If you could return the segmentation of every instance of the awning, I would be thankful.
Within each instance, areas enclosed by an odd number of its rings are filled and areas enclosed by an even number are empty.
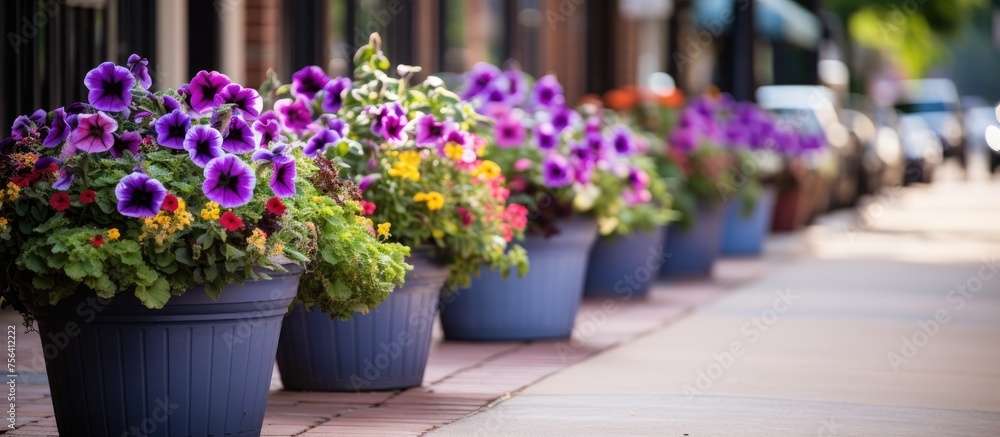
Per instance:
[[[792,0],[754,0],[756,33],[774,41],[782,41],[802,48],[813,49],[818,45],[822,25],[815,15]],[[699,27],[720,36],[731,28],[734,11],[734,0],[694,0],[693,5],[695,14]]]

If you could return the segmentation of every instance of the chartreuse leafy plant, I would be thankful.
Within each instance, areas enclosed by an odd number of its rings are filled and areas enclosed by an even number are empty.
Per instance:
[[[413,75],[420,68],[401,65],[396,68],[397,78],[389,72],[390,63],[381,50],[377,33],[355,56],[355,78],[330,78],[318,67],[307,67],[294,74],[290,85],[279,86],[273,78],[266,88],[275,90],[275,110],[291,134],[298,135],[306,144],[302,152],[325,170],[310,179],[318,187],[337,186],[345,178],[357,182],[363,223],[382,239],[401,243],[428,254],[451,267],[447,288],[467,286],[483,267],[499,269],[505,275],[515,268],[521,275],[527,273],[528,261],[524,249],[511,241],[523,236],[527,211],[522,205],[506,204],[509,193],[499,166],[494,162],[479,158],[485,142],[467,130],[477,116],[473,109],[445,87],[441,80],[433,76],[420,83],[411,83]]]
[[[149,308],[160,308],[192,287],[201,286],[215,299],[228,284],[269,279],[267,271],[284,271],[295,264],[305,269],[298,298],[335,316],[345,317],[378,304],[405,277],[408,248],[381,240],[360,223],[360,203],[343,194],[352,188],[346,185],[338,192],[322,193],[304,179],[319,170],[282,132],[281,119],[261,112],[261,98],[255,90],[233,83],[221,73],[202,71],[180,89],[151,93],[145,60],[134,54],[125,67],[105,62],[87,74],[88,101],[16,118],[11,136],[0,143],[0,253],[7,301],[54,305],[73,294],[92,292],[103,298],[131,292]]]
[[[479,63],[467,75],[467,84],[463,94],[486,120],[477,117],[475,129],[490,141],[485,155],[498,162],[510,181],[511,202],[527,205],[531,213],[531,229],[549,235],[559,232],[555,221],[579,213],[597,218],[602,234],[627,234],[636,229],[651,229],[671,220],[670,197],[659,179],[650,163],[640,156],[638,140],[630,129],[594,106],[583,106],[580,113],[566,106],[562,88],[555,76],[546,76],[534,81],[518,70],[502,71],[494,65]]]

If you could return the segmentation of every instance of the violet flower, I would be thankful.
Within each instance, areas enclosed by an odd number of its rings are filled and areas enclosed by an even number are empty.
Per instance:
[[[670,145],[679,151],[684,152],[691,152],[697,148],[699,140],[697,133],[691,128],[681,128],[673,131],[670,135]]]
[[[551,110],[551,123],[557,132],[561,132],[573,124],[579,119],[579,115],[573,110],[564,106],[561,106]]]
[[[522,123],[516,116],[509,115],[497,119],[494,128],[494,135],[497,146],[502,147],[517,147],[524,143],[525,135],[525,129]]]
[[[482,94],[486,89],[495,79],[501,75],[500,69],[494,65],[483,62],[477,62],[467,74],[467,83],[466,88],[462,94],[463,100],[470,100]]]
[[[257,141],[256,134],[250,126],[242,119],[238,117],[233,117],[230,121],[227,134],[223,137],[222,148],[226,152],[239,154],[253,151],[257,146]]]
[[[591,152],[591,157],[593,161],[598,161],[606,158],[607,152],[607,143],[600,132],[593,132],[585,135],[585,143]]]
[[[371,127],[372,134],[380,136],[391,142],[398,143],[405,142],[407,137],[404,130],[408,121],[405,114],[405,110],[397,103],[393,102],[382,106],[377,109],[370,107],[365,110],[374,115]]]
[[[542,165],[543,181],[546,186],[553,187],[563,187],[572,184],[573,180],[572,170],[566,158],[558,154],[550,154],[543,160]]]
[[[325,94],[322,103],[322,108],[324,112],[331,113],[335,113],[342,108],[345,94],[352,88],[352,81],[348,78],[339,77],[329,81],[323,88]]]
[[[632,133],[628,127],[620,125],[614,128],[612,138],[612,144],[615,151],[618,155],[626,156],[635,152],[636,148]]]
[[[524,102],[527,95],[527,82],[522,71],[517,70],[509,70],[502,73],[507,82],[507,90],[506,102],[510,105],[517,106]]]
[[[532,101],[535,105],[546,108],[550,108],[564,105],[565,101],[563,95],[563,88],[554,75],[549,74],[539,79],[532,90]]]
[[[78,116],[78,127],[73,131],[70,139],[76,149],[91,153],[103,152],[109,150],[114,144],[114,139],[113,134],[118,128],[118,124],[114,119],[102,112],[98,112],[94,114],[82,114]]]
[[[167,112],[171,112],[175,110],[180,110],[180,103],[176,99],[169,95],[163,95],[162,98],[163,105],[166,111]]]
[[[451,131],[449,124],[445,122],[437,122],[433,115],[428,114],[418,119],[416,129],[416,135],[415,140],[417,145],[430,146],[438,144],[442,142],[447,134]]]
[[[323,129],[309,139],[306,145],[303,149],[303,154],[308,157],[314,158],[318,155],[323,154],[328,147],[336,144],[341,138],[338,132],[328,129]]]
[[[312,113],[311,106],[308,100],[300,96],[293,101],[292,99],[281,99],[275,102],[274,109],[283,126],[287,129],[296,133],[300,134],[306,130],[312,122]]]
[[[46,111],[42,109],[38,109],[29,116],[23,115],[17,117],[11,127],[11,136],[15,139],[20,139],[24,137],[29,136],[31,132],[37,130],[44,125],[47,117]]]
[[[190,129],[192,124],[191,119],[188,115],[178,109],[171,112],[158,119],[154,126],[157,133],[157,140],[158,144],[164,147],[172,149],[183,149],[183,144],[187,134]]]
[[[191,95],[189,101],[191,108],[200,113],[204,113],[206,109],[211,109],[217,106],[216,97],[226,86],[232,83],[229,77],[216,71],[209,72],[201,69],[190,82],[189,87]]]
[[[291,91],[294,97],[313,100],[318,92],[323,89],[331,80],[320,67],[314,65],[304,67],[292,75],[292,82]]]
[[[101,111],[119,112],[125,110],[129,105],[132,99],[131,90],[136,82],[129,70],[124,67],[118,66],[110,62],[104,62],[87,73],[84,82],[89,90],[88,99],[91,106]]]
[[[234,104],[241,115],[248,120],[254,120],[259,116],[262,109],[262,100],[257,91],[252,88],[245,88],[238,84],[233,83],[223,87],[215,97],[214,105],[219,106],[226,104]]]
[[[296,195],[296,188],[294,184],[294,180],[296,176],[296,164],[294,160],[290,160],[283,162],[273,162],[273,170],[269,185],[276,197],[289,197]]]
[[[341,119],[337,118],[330,118],[327,122],[327,127],[340,135],[341,139],[342,138],[346,137],[350,130],[349,125]]]
[[[556,148],[558,144],[558,133],[551,123],[547,122],[543,122],[535,126],[534,133],[534,143],[539,149],[546,150],[552,150]]]
[[[167,193],[165,187],[158,181],[143,173],[133,172],[120,180],[115,189],[115,193],[118,200],[117,208],[120,214],[128,217],[141,218],[139,217],[149,218],[155,216],[160,210]]]
[[[256,177],[250,166],[235,155],[226,154],[207,162],[204,172],[205,179],[203,183],[202,189],[206,197],[210,200],[220,204],[223,208],[233,208],[241,206],[247,203],[252,199],[256,181]]]
[[[123,157],[124,151],[128,150],[133,156],[138,154],[139,145],[141,144],[142,140],[141,136],[136,132],[128,131],[120,135],[115,134],[113,146],[109,151],[112,156],[117,159]]]
[[[183,148],[189,152],[191,158],[195,165],[203,168],[212,160],[223,155],[222,142],[223,141],[221,133],[217,130],[207,125],[198,125],[191,128],[188,132],[183,142]]]
[[[71,167],[64,166],[60,168],[56,181],[53,182],[52,187],[53,189],[61,191],[67,191],[71,186],[75,178],[75,169]]]
[[[277,140],[280,134],[281,128],[281,122],[276,114],[272,111],[267,111],[258,118],[252,125],[252,129],[257,135],[259,139],[257,146],[267,148],[271,142]]]
[[[148,71],[148,60],[136,54],[130,55],[126,64],[126,67],[142,89],[147,89],[151,86],[152,81]]]
[[[278,142],[274,144],[270,149],[263,148],[255,150],[251,158],[252,162],[265,161],[269,161],[275,163],[283,163],[294,160],[294,157],[290,155],[292,148],[287,144]]]

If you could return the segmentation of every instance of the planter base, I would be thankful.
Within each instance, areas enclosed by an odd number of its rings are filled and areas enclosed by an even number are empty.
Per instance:
[[[660,273],[663,278],[697,278],[710,277],[715,260],[718,256],[723,228],[723,205],[711,206],[698,206],[695,224],[691,229],[685,230],[670,227],[664,246],[664,255],[665,259]]]
[[[721,250],[723,254],[732,255],[752,256],[760,254],[769,231],[776,195],[775,189],[769,187],[763,190],[757,200],[749,216],[744,215],[744,201],[741,199],[731,202],[726,206]]]
[[[626,236],[600,237],[595,244],[589,258],[584,297],[628,299],[636,299],[645,297],[657,277],[663,262],[663,245],[666,234],[666,227],[660,227],[656,230],[646,232],[638,231]]]

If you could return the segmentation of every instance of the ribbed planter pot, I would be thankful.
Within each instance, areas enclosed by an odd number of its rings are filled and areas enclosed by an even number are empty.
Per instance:
[[[289,273],[269,273],[271,280],[253,281],[226,287],[218,300],[213,300],[199,287],[173,297],[161,310],[149,310],[132,294],[124,293],[108,301],[80,292],[52,307],[31,307],[43,342],[46,366],[59,435],[115,436],[130,435],[169,436],[255,436],[261,433],[282,317],[296,294],[301,268]]]
[[[771,221],[775,200],[777,196],[776,191],[773,187],[766,187],[759,195],[753,208],[749,214],[745,214],[746,200],[741,198],[727,204],[724,215],[724,228],[722,240],[722,253],[728,255],[755,255],[760,254],[771,226]]]
[[[441,319],[446,339],[479,341],[522,340],[565,338],[570,336],[582,296],[586,269],[590,250],[597,236],[596,221],[579,218],[560,223],[561,233],[548,239],[538,236],[528,236],[521,244],[526,249],[531,263],[530,272],[521,278],[514,271],[505,281],[497,271],[484,271],[481,277],[474,279],[471,287],[442,297]]]
[[[328,315],[317,310],[307,312],[302,305],[297,305],[285,319],[277,354],[277,363],[284,387],[289,390],[310,391],[359,391],[396,389],[419,386],[422,382],[427,361],[440,291],[449,275],[449,267],[440,265],[424,253],[416,252],[407,261],[415,267],[407,276],[404,286],[393,291],[385,301],[365,315],[357,314],[345,321],[331,319]]]
[[[681,229],[670,225],[664,248],[664,262],[660,273],[662,277],[671,278],[694,278],[711,276],[714,263],[719,254],[723,229],[724,205],[699,204],[696,211],[695,221],[691,229]]]
[[[646,296],[652,284],[656,279],[663,262],[663,245],[667,227],[661,226],[652,231],[637,231],[625,236],[611,236],[598,238],[590,254],[585,285],[585,297],[627,299],[641,298]]]

